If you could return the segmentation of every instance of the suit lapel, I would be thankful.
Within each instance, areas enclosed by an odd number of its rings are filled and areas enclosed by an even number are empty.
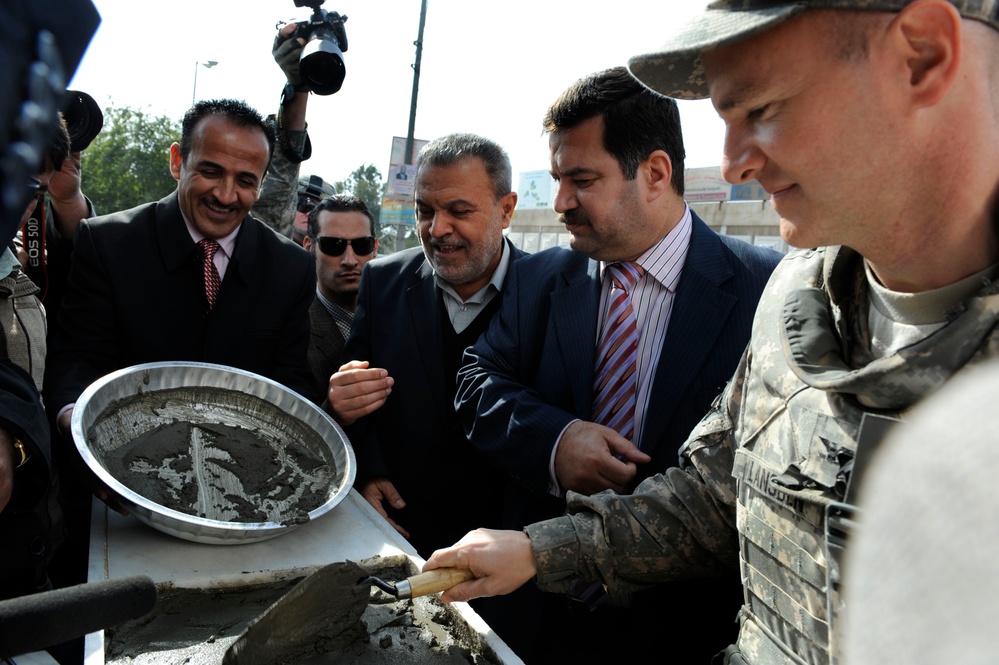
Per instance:
[[[443,345],[440,327],[442,302],[438,293],[432,269],[425,259],[416,270],[413,283],[407,288],[407,301],[412,329],[412,337],[416,342],[417,353],[414,362],[421,363],[425,375],[430,386],[430,393],[442,418],[449,418],[448,414],[453,412],[453,405],[444,397],[449,394],[444,375]]]
[[[334,364],[334,352],[338,356],[344,345],[345,341],[336,322],[316,296],[310,307],[311,320],[315,322],[311,332],[312,336],[316,338],[317,342],[315,346],[328,362]]]
[[[551,295],[551,319],[567,381],[571,391],[575,412],[588,419],[592,410],[592,393],[596,337],[596,321],[600,289],[598,263],[579,254],[564,268]]]
[[[155,204],[154,210],[156,234],[164,267],[169,272],[175,271],[197,253],[197,247],[187,229],[180,210],[176,191]],[[200,254],[197,254],[196,261],[201,262]]]
[[[720,288],[722,283],[732,277],[732,270],[718,237],[694,214],[692,234],[687,258],[675,297],[668,328],[650,397],[643,433],[643,443],[657,440],[680,400],[690,387],[704,361],[712,351],[716,340],[725,325],[736,302],[736,297]]]

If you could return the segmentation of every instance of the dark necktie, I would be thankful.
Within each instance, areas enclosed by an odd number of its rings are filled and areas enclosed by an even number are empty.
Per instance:
[[[204,257],[204,273],[205,291],[209,309],[214,308],[221,282],[221,278],[213,260],[215,254],[220,247],[218,242],[212,239],[205,238],[199,243],[203,251]]]
[[[637,355],[638,337],[637,322],[629,295],[643,274],[642,268],[635,263],[615,263],[607,266],[612,280],[612,286],[607,316],[598,345],[594,387],[593,421],[611,428],[627,439],[633,439],[635,431],[634,423],[637,388]]]

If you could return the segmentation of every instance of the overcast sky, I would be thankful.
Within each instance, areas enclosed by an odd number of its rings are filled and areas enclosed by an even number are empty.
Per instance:
[[[610,2],[526,0],[487,3],[474,0],[428,0],[415,135],[421,140],[456,131],[470,131],[496,140],[510,152],[514,173],[548,168],[547,142],[539,127],[545,108],[574,80],[594,71],[626,63],[629,56],[655,49],[672,26],[687,19],[704,5],[703,0],[614,0]],[[103,22],[69,87],[92,94],[100,106],[128,106],[179,119],[191,104],[197,70],[196,98],[240,97],[265,114],[276,111],[284,77],[270,54],[276,21],[307,17],[312,10],[295,6],[294,0],[173,0],[164,4],[129,0],[94,0]],[[331,96],[311,96],[308,119],[314,150],[312,159],[303,164],[303,173],[316,173],[329,180],[340,180],[362,163],[372,163],[385,175],[393,136],[405,137],[408,128],[421,0],[327,0],[322,8],[347,16],[346,79],[340,92]],[[718,165],[724,128],[708,101],[681,102],[688,167]],[[196,64],[211,60],[219,63],[209,70]]]

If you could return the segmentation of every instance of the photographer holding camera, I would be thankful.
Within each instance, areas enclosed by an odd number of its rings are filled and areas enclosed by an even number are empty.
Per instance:
[[[305,235],[308,213],[319,201],[311,190],[307,191],[300,186],[301,181],[318,181],[324,193],[333,193],[323,179],[313,175],[300,178],[300,163],[310,158],[312,149],[307,130],[306,116],[309,93],[328,95],[340,90],[345,74],[341,49],[346,50],[346,36],[342,25],[346,17],[320,9],[323,0],[296,0],[296,6],[312,6],[314,13],[310,19],[279,24],[272,50],[273,57],[285,74],[287,81],[282,91],[278,112],[270,118],[274,123],[277,136],[277,146],[257,203],[251,212],[282,235],[290,237],[301,245]]]
[[[97,215],[92,203],[81,191],[81,156],[103,128],[103,113],[93,98],[85,92],[69,90],[60,110],[70,139],[69,154],[53,172],[36,175],[43,185],[36,194],[36,200],[18,238],[18,255],[24,272],[40,289],[39,298],[45,306],[50,332],[58,320],[58,312],[66,287],[75,231],[80,220]]]

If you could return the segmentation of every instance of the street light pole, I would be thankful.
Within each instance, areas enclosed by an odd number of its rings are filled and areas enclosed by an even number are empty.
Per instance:
[[[192,106],[195,104],[197,83],[198,67],[199,64],[209,69],[213,67],[219,63],[216,61],[210,60],[203,63],[197,60],[195,64],[194,75],[194,82],[192,92]]]
[[[427,7],[427,0],[421,0],[421,10],[418,34],[418,40],[413,44],[417,47],[415,61],[413,65],[414,73],[410,112],[408,130],[404,152],[403,161],[404,165],[411,165],[413,161],[414,135],[420,73],[421,67],[423,41]],[[400,224],[397,230],[396,245],[396,252],[404,247],[405,224]]]

